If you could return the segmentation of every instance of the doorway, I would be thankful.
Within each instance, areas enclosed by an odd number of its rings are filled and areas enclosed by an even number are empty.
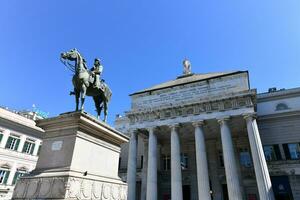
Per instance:
[[[190,185],[183,185],[183,199],[186,200],[190,200],[191,199],[190,190]]]
[[[271,176],[271,180],[274,194],[276,200],[293,200],[293,197],[289,182],[288,176]]]
[[[227,184],[222,184],[223,200],[229,200],[227,186]]]

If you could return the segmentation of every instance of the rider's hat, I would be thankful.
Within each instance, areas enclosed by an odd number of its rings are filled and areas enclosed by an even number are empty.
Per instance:
[[[99,58],[95,58],[94,62],[95,61],[101,62],[100,61],[100,59]]]

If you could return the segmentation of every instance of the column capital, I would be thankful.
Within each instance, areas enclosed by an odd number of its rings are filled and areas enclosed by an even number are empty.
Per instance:
[[[149,126],[151,127],[147,127],[146,129],[149,133],[152,132],[154,133],[154,130],[158,127],[156,126]]]
[[[192,122],[192,124],[195,128],[198,127],[205,125],[204,124],[204,120],[198,120],[200,121]]]
[[[130,137],[133,135],[137,136],[138,130],[136,129],[130,129],[128,130],[129,134]]]
[[[243,114],[243,118],[246,120],[252,120],[257,118],[257,117],[256,113],[245,113],[247,114]]]
[[[229,116],[222,116],[224,117],[217,118],[217,120],[220,125],[225,123],[225,122],[229,121],[231,117]]]
[[[169,127],[170,127],[172,131],[174,131],[179,127],[179,123],[173,123],[175,124],[170,124]]]

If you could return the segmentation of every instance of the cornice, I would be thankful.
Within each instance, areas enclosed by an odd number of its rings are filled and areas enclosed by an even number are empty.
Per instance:
[[[299,116],[300,118],[300,111],[294,111],[290,112],[286,112],[271,114],[265,115],[261,115],[257,116],[257,118],[259,121],[266,120],[271,120],[277,118],[281,118],[292,117]]]
[[[263,102],[267,102],[267,101],[283,99],[288,98],[296,97],[300,97],[300,88],[292,88],[294,89],[280,90],[273,92],[267,93],[263,93],[257,94],[257,101],[258,103]]]

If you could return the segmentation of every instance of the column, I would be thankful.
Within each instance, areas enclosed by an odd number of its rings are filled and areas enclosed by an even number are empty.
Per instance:
[[[136,131],[131,131],[131,134],[129,144],[128,158],[127,177],[128,192],[127,199],[130,200],[135,200],[136,198],[136,175],[137,157],[137,135]]]
[[[256,120],[253,115],[249,114],[251,115],[245,115],[244,117],[246,121],[248,134],[251,150],[255,172],[257,183],[260,199],[269,200],[274,200],[274,196],[271,182],[267,166],[261,141],[261,140],[258,129]]]
[[[16,172],[17,171],[17,167],[15,162],[12,167],[11,166],[9,176],[7,180],[7,185],[12,185],[13,180]]]
[[[18,152],[22,152],[23,148],[24,145],[27,137],[28,136],[22,135],[20,137],[20,142],[17,150]]]
[[[230,130],[228,124],[228,122],[229,118],[224,118],[217,121],[220,123],[221,135],[222,145],[224,161],[226,178],[228,192],[229,198],[231,200],[240,200],[244,199],[242,195],[242,192],[240,186],[240,180],[238,176],[237,164],[236,161],[233,144]]]
[[[208,172],[208,168],[206,150],[205,140],[203,126],[203,121],[200,121],[192,124],[195,128],[195,144],[196,158],[197,172],[198,192],[198,199],[205,200],[211,200],[210,191],[209,177]]]
[[[177,130],[178,125],[174,125],[172,126],[171,127],[171,199],[174,200],[181,200],[183,199],[182,186],[181,164],[180,151],[180,145],[179,136]]]
[[[4,130],[3,133],[3,135],[0,145],[1,148],[5,148],[7,141],[10,135],[10,131],[8,130]]]
[[[147,188],[146,199],[149,200],[157,200],[157,137],[155,133],[154,132],[154,128],[150,128],[148,129],[149,133],[148,153],[148,158],[147,177]]]
[[[144,146],[143,161],[142,178],[141,195],[141,200],[146,200],[147,184],[147,172],[148,156],[148,142],[145,138],[144,142]]]
[[[41,140],[36,140],[35,143],[35,145],[33,153],[34,156],[37,156],[40,144],[41,144]]]

